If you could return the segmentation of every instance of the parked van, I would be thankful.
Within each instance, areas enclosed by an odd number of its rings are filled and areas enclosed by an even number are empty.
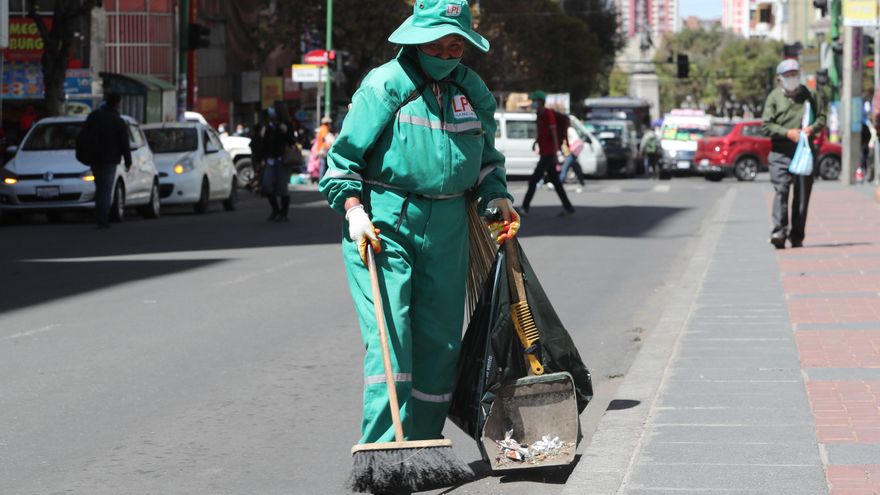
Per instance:
[[[674,171],[689,172],[695,170],[694,158],[697,148],[698,142],[711,127],[711,117],[700,110],[674,110],[664,118],[660,134],[663,156],[661,160],[661,178],[668,178]]]
[[[533,173],[539,158],[537,148],[533,149],[537,134],[536,112],[496,112],[495,117],[497,127],[496,134],[495,147],[506,157],[505,168],[508,176],[529,176]],[[584,174],[594,176],[605,176],[607,172],[607,162],[600,141],[576,118],[570,116],[569,140],[573,135],[578,137],[586,143],[577,159]]]

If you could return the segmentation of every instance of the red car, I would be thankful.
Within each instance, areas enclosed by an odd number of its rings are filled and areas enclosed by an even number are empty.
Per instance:
[[[707,180],[719,181],[726,177],[732,176],[741,181],[753,181],[759,171],[767,171],[767,161],[771,146],[771,140],[763,134],[760,119],[737,122],[723,121],[713,122],[712,127],[698,143],[694,161],[698,172],[704,175]]]
[[[836,180],[840,177],[841,169],[842,145],[839,143],[833,143],[827,139],[827,130],[825,130],[814,139],[814,144],[819,150],[818,156],[816,161],[817,167],[816,174],[826,180]]]

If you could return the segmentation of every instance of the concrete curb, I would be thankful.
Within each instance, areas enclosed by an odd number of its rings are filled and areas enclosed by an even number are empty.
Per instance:
[[[604,495],[617,494],[625,487],[630,469],[641,448],[645,431],[653,415],[655,404],[666,378],[668,368],[677,351],[679,339],[694,311],[697,298],[707,271],[713,258],[736,194],[736,188],[730,187],[700,228],[701,237],[683,275],[655,329],[651,332],[613,399],[624,405],[636,403],[634,407],[606,410],[590,444],[585,450],[577,466],[567,480],[562,495],[576,495],[591,494]]]

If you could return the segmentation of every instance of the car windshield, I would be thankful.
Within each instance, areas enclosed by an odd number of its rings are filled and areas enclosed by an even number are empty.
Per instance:
[[[193,151],[197,149],[198,145],[198,139],[196,129],[189,127],[181,127],[179,128],[166,128],[144,129],[145,135],[151,149],[154,153],[169,153]]]
[[[84,122],[63,122],[59,123],[38,124],[33,130],[22,145],[22,150],[27,151],[68,150],[76,148],[76,141]]]
[[[663,127],[662,134],[662,139],[678,141],[694,141],[700,139],[706,133],[707,129],[693,126],[680,126],[672,124]]]
[[[734,129],[734,124],[728,123],[721,123],[717,124],[713,124],[712,126],[706,134],[707,137],[723,137],[728,135]]]

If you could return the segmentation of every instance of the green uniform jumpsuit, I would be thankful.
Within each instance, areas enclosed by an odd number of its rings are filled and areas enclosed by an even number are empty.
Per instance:
[[[495,147],[495,98],[474,71],[460,65],[442,82],[429,82],[419,67],[415,47],[404,47],[395,59],[371,71],[357,90],[339,135],[328,154],[328,171],[319,186],[332,208],[343,214],[346,199],[355,195],[364,203],[375,227],[379,229],[383,250],[377,258],[404,434],[407,440],[439,439],[452,395],[463,322],[468,253],[466,191],[474,187],[482,209],[494,198],[511,198],[507,191],[503,156]],[[364,410],[360,443],[388,442],[394,439],[368,271],[360,259],[356,243],[351,240],[345,224],[342,252],[366,351],[364,363]]]

